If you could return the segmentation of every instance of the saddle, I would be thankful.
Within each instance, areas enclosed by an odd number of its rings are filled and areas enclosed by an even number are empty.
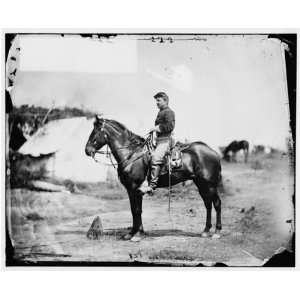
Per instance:
[[[175,142],[174,138],[171,138],[170,145],[170,149],[167,153],[164,159],[164,161],[161,170],[160,175],[165,175],[163,174],[169,173],[169,165],[171,169],[172,170],[179,170],[182,166],[182,151],[190,146],[189,144],[185,144],[180,142]],[[149,151],[147,156],[148,158],[148,162],[150,162],[150,154],[154,149],[156,145],[156,138],[153,134],[149,136],[147,146],[148,151]]]
[[[171,144],[171,146],[170,150],[165,156],[163,165],[161,169],[160,175],[163,175],[169,172],[169,167],[170,165],[171,171],[174,169],[180,169],[182,166],[182,154],[183,144],[182,144],[179,142],[178,142],[174,145]]]

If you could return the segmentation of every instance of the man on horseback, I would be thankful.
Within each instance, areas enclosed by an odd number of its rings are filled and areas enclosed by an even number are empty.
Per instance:
[[[152,194],[155,189],[156,189],[162,165],[163,165],[165,157],[170,148],[171,136],[175,126],[175,116],[174,112],[170,109],[168,105],[169,101],[167,94],[163,92],[160,92],[153,96],[156,100],[156,103],[159,110],[158,114],[155,121],[155,126],[149,132],[156,132],[157,137],[156,142],[156,146],[155,150],[151,153],[151,169],[149,185],[142,185],[139,189],[143,194],[148,193]]]
[[[165,154],[169,149],[169,140],[175,124],[174,112],[168,106],[168,96],[164,93],[158,93],[155,97],[159,111],[155,124],[155,128],[150,130],[157,132],[158,138],[156,150],[152,154],[152,163],[150,175],[150,186],[146,188],[141,188],[141,192],[152,192],[158,185],[166,187],[177,183],[192,179],[196,186],[205,204],[206,210],[206,221],[204,230],[201,234],[202,237],[207,237],[212,226],[211,221],[212,204],[216,212],[216,231],[212,238],[219,238],[222,227],[221,218],[221,200],[218,194],[218,188],[221,178],[221,170],[220,157],[216,152],[203,142],[197,141],[185,145],[186,148],[181,148],[182,156],[182,162],[181,171],[173,175],[172,180],[167,181],[168,175],[158,181],[160,170],[164,161]],[[117,163],[119,179],[128,192],[130,203],[132,218],[132,225],[131,229],[124,237],[125,240],[140,241],[144,231],[142,221],[142,210],[143,194],[137,189],[137,185],[143,181],[149,168],[148,161],[144,149],[145,144],[148,140],[141,137],[128,130],[125,126],[114,120],[100,118],[96,116],[93,129],[89,137],[85,147],[86,155],[94,158],[96,152],[98,154],[103,146],[108,145]],[[148,143],[148,149],[152,148]],[[169,180],[171,175],[169,171]],[[134,156],[133,160],[129,159]]]

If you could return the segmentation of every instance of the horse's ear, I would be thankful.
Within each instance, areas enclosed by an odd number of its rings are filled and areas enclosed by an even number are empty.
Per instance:
[[[96,114],[95,116],[95,120],[98,121],[101,119],[101,115]]]

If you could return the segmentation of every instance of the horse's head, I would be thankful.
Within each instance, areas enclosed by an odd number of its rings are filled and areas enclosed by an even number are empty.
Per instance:
[[[86,145],[85,150],[86,155],[94,157],[95,153],[99,150],[105,145],[107,144],[107,134],[104,128],[105,126],[105,119],[101,118],[97,115],[96,115],[94,123],[94,127],[92,132],[90,135]]]

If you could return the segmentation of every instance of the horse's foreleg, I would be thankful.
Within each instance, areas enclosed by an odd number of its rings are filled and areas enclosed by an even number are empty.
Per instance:
[[[132,217],[133,223],[132,227],[131,227],[129,232],[124,236],[123,237],[124,240],[129,240],[133,237],[134,233],[134,198],[133,200],[134,195],[132,191],[128,189],[127,191],[128,193],[130,204]]]
[[[133,236],[131,239],[131,241],[135,242],[139,242],[143,237],[144,233],[144,231],[142,223],[142,202],[143,196],[139,194],[135,193],[134,192],[133,200],[134,198],[133,217]]]
[[[133,191],[128,191],[129,198],[130,202],[132,216],[133,222],[132,228],[130,232],[124,236],[124,239],[127,240],[138,241],[141,239],[142,235],[144,232],[142,222],[142,196],[138,194]]]
[[[232,160],[235,164],[237,162],[237,158],[236,155],[237,157],[237,152],[233,152],[232,159]]]
[[[247,149],[244,150],[245,159],[245,163],[249,162],[248,161],[248,156],[249,150]]]

